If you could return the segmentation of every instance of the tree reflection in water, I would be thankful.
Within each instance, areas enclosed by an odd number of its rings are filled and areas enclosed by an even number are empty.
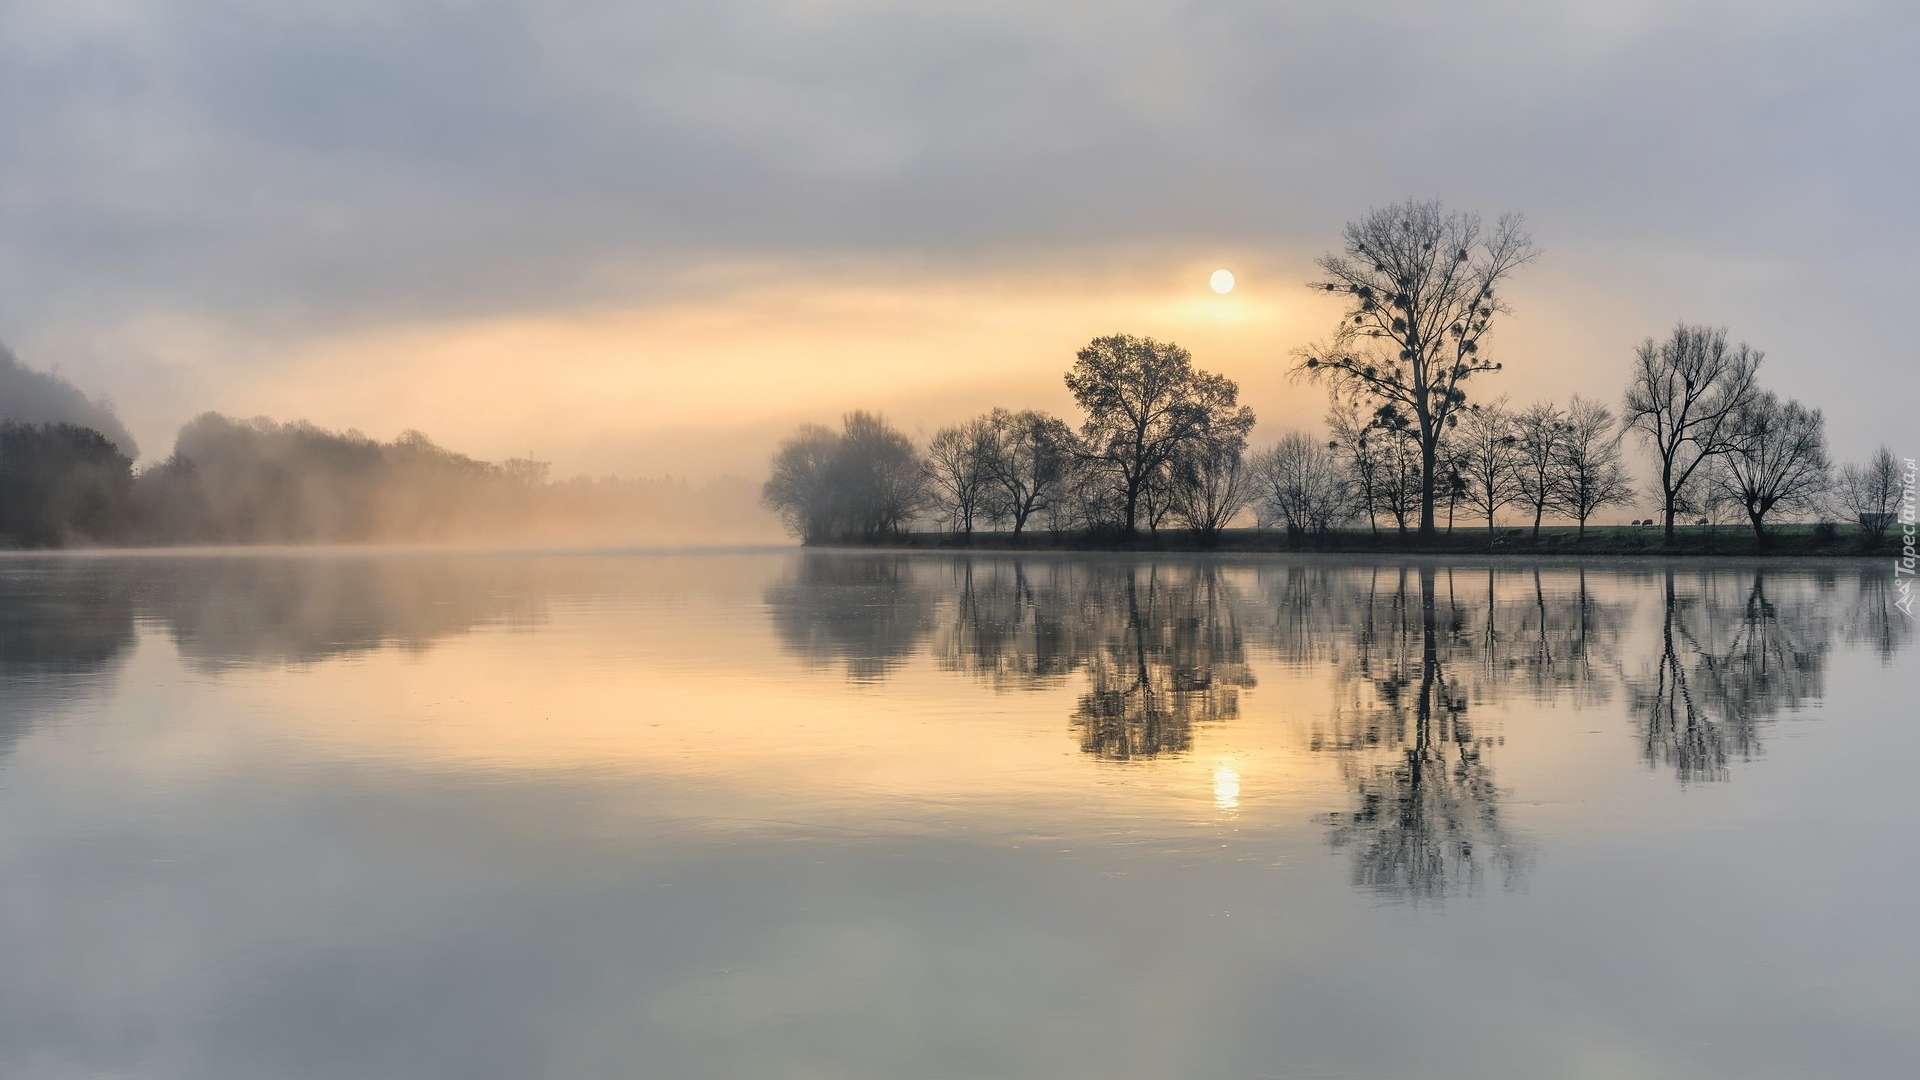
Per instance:
[[[1895,606],[1898,596],[1893,575],[1879,565],[1869,569],[1861,569],[1854,578],[1856,593],[1854,601],[1843,606],[1842,638],[1850,644],[1867,646],[1877,655],[1883,665],[1890,664],[1896,653],[1906,644],[1912,633],[1914,621]]]
[[[813,664],[843,664],[849,677],[859,681],[879,680],[912,656],[933,630],[937,598],[932,589],[915,579],[916,560],[905,556],[871,556],[805,552],[790,578],[767,591],[766,603],[776,629],[785,646]]]
[[[1090,684],[1073,715],[1084,751],[1107,760],[1129,760],[1191,749],[1194,724],[1237,717],[1240,691],[1255,685],[1237,616],[1238,596],[1214,565],[1173,569],[1158,566],[1132,567],[1098,576],[1095,608],[1102,613],[1088,666]]]
[[[1086,754],[1107,762],[1137,762],[1191,751],[1207,725],[1238,719],[1257,648],[1297,675],[1334,680],[1336,706],[1307,729],[1307,746],[1337,763],[1353,802],[1326,819],[1332,844],[1351,855],[1355,883],[1378,892],[1428,899],[1522,876],[1526,846],[1508,826],[1492,766],[1501,742],[1488,714],[1504,704],[1625,709],[1640,758],[1688,784],[1729,779],[1733,763],[1759,756],[1771,720],[1820,700],[1835,641],[1850,643],[1889,663],[1912,635],[1881,566],[1791,567],[1381,566],[1338,560],[927,557],[804,552],[763,600],[784,646],[811,663],[840,666],[855,680],[880,680],[925,650],[939,668],[1005,691],[1075,687],[1068,723]],[[617,592],[629,562],[442,558],[19,560],[0,571],[0,750],[52,707],[113,674],[144,624],[167,634],[188,664],[215,673],[239,666],[318,663],[372,649],[418,649],[482,626],[537,627],[556,598]]]
[[[1486,643],[1499,638],[1491,580],[1485,617],[1475,627],[1461,606],[1449,602],[1443,619],[1434,567],[1394,571],[1389,588],[1380,589],[1378,571],[1374,572],[1350,655],[1336,669],[1342,692],[1331,724],[1313,733],[1312,749],[1337,755],[1356,800],[1353,810],[1327,815],[1332,846],[1352,852],[1354,884],[1379,893],[1428,899],[1476,889],[1492,874],[1511,886],[1527,865],[1524,850],[1503,822],[1488,752],[1495,740],[1477,735],[1468,718],[1468,694],[1449,668],[1453,663],[1487,658]]]
[[[1351,854],[1356,885],[1386,894],[1428,899],[1523,879],[1528,845],[1507,825],[1492,759],[1504,739],[1470,718],[1504,703],[1587,708],[1622,701],[1644,759],[1689,783],[1727,778],[1730,761],[1757,756],[1768,719],[1819,700],[1835,629],[1889,659],[1909,635],[1881,573],[1702,567],[1694,570],[1533,566],[1378,566],[1336,561],[1113,560],[808,556],[786,590],[769,596],[785,640],[807,656],[841,658],[855,677],[879,678],[929,641],[937,665],[1007,692],[1085,681],[1069,719],[1084,752],[1106,761],[1135,761],[1191,751],[1202,726],[1239,716],[1242,690],[1255,685],[1248,642],[1267,648],[1280,665],[1334,678],[1337,707],[1311,729],[1308,746],[1335,759],[1354,796],[1351,808],[1325,816],[1332,845]],[[1649,598],[1660,604],[1658,624],[1643,620]]]
[[[964,558],[952,565],[956,599],[952,618],[944,621],[934,646],[934,655],[941,669],[978,678],[999,690],[1032,689],[1056,685],[1083,667],[1095,647],[1100,607],[1083,574],[1070,564],[1050,560],[1029,566],[1026,562]]]
[[[1784,709],[1795,710],[1820,698],[1833,627],[1826,613],[1834,601],[1818,591],[1809,596],[1805,578],[1782,589],[1763,567],[1739,578],[1703,571],[1683,576],[1669,568],[1661,578],[1661,618],[1657,658],[1629,686],[1630,707],[1639,732],[1642,756],[1650,765],[1671,768],[1682,783],[1727,780],[1731,759],[1750,760],[1761,753],[1760,726]]]
[[[45,714],[114,673],[135,638],[134,606],[123,590],[116,589],[103,564],[36,561],[8,565],[0,576],[0,754],[9,750]]]

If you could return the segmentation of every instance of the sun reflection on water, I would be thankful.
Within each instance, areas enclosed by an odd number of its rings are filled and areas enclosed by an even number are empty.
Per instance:
[[[1239,800],[1241,788],[1240,776],[1230,763],[1223,762],[1214,771],[1213,778],[1214,806],[1220,810],[1238,810]]]

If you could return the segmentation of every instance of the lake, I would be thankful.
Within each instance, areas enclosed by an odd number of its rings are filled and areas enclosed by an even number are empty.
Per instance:
[[[910,556],[772,550],[668,554],[257,553],[0,557],[0,1074],[14,1078],[1199,1078],[1884,1077],[1908,1074],[1920,997],[1917,666],[1889,563],[1372,561],[1326,557]]]

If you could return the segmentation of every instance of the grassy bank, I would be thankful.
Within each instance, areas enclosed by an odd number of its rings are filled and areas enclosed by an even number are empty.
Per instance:
[[[1738,556],[1853,557],[1897,554],[1901,543],[1897,529],[1889,532],[1878,545],[1866,546],[1857,529],[1849,526],[1783,525],[1770,529],[1763,544],[1745,526],[1679,526],[1670,545],[1659,527],[1589,526],[1582,537],[1573,527],[1543,527],[1536,539],[1530,528],[1457,527],[1428,541],[1393,531],[1341,531],[1326,535],[1290,538],[1280,529],[1230,529],[1208,542],[1185,530],[1165,529],[1128,538],[1034,532],[1015,537],[1012,533],[975,531],[970,537],[959,533],[916,532],[896,539],[889,546],[918,549],[1142,551],[1315,552],[1402,554],[1464,554],[1644,556]]]

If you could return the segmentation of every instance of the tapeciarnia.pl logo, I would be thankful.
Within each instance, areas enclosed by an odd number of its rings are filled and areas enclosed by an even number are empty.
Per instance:
[[[1898,518],[1902,533],[1902,550],[1895,562],[1896,590],[1900,596],[1894,603],[1910,621],[1914,618],[1914,599],[1912,588],[1916,567],[1916,462],[1914,458],[1905,458],[1902,479],[1902,495]]]

